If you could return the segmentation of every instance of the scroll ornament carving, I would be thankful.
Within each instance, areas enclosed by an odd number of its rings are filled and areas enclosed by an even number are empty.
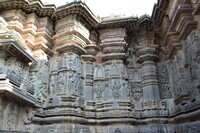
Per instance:
[[[184,44],[186,45],[185,47],[185,51],[186,65],[189,71],[189,78],[191,82],[192,82],[197,79],[197,74],[198,66],[197,57],[195,56],[195,52],[194,52],[195,50],[191,44],[190,40],[188,43],[188,41]]]
[[[130,83],[131,96],[135,101],[139,101],[143,96],[142,83],[140,72],[138,68],[136,68],[133,70],[132,79]]]
[[[112,80],[111,83],[111,85],[112,95],[114,99],[120,99],[121,95],[120,96],[121,83],[120,82],[116,80]]]
[[[158,66],[158,78],[159,84],[161,91],[161,97],[164,98],[171,98],[172,96],[170,88],[169,80],[169,76],[166,66],[162,65],[163,66]]]

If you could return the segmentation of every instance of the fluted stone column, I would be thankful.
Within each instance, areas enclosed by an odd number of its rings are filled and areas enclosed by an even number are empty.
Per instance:
[[[157,71],[155,63],[158,58],[157,53],[156,55],[156,50],[157,46],[155,45],[145,45],[147,46],[142,46],[138,48],[137,54],[139,58],[138,57],[138,62],[141,63],[142,63],[142,75],[143,89],[143,93],[144,101],[159,100],[160,98],[160,93],[158,84]]]

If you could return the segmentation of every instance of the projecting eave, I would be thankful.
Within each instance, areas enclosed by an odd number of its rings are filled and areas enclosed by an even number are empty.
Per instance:
[[[65,5],[58,7],[56,13],[56,20],[60,19],[72,14],[76,14],[81,17],[92,27],[96,27],[97,24],[98,26],[99,21],[89,8],[86,4],[80,1],[74,1],[70,3],[68,3]]]
[[[129,27],[127,28],[133,29],[137,28],[138,20],[138,18],[136,17],[123,17],[121,18],[109,18],[101,21],[101,23],[99,23],[99,24],[96,28],[100,29],[109,28],[117,28],[121,27],[124,28]]]
[[[38,16],[43,17],[47,16],[53,20],[55,17],[56,8],[55,5],[45,5],[40,1],[42,0],[2,0],[4,1],[0,1],[0,11],[8,10],[13,9],[20,9],[27,13],[36,13]]]
[[[27,63],[31,62],[37,64],[37,61],[29,54],[17,43],[19,42],[17,42],[13,39],[7,39],[5,40],[0,40],[0,50],[2,50],[8,53],[13,56],[14,56],[20,60]]]
[[[161,26],[163,18],[164,18],[165,13],[167,9],[167,5],[168,6],[170,0],[158,0],[157,4],[155,5],[154,6],[151,18],[155,21],[155,23],[158,27]]]
[[[129,31],[147,30],[148,30],[153,28],[152,21],[151,17],[147,16],[148,15],[144,15],[139,18],[137,17],[126,17],[110,19],[106,19],[101,22],[97,27],[98,29],[113,28],[125,28]]]

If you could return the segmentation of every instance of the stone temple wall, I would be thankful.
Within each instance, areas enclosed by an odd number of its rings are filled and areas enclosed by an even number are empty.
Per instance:
[[[84,2],[76,1],[67,4],[57,8],[52,5],[44,5],[40,0],[5,0],[0,3],[0,123],[0,132],[49,133],[168,133],[200,133],[200,37],[199,23],[200,21],[200,2],[193,0],[159,0],[155,6],[151,17],[145,15],[138,18],[131,17],[125,18],[115,18],[97,19]]]

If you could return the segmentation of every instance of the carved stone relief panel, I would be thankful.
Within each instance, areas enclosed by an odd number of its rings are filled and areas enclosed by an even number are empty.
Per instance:
[[[36,91],[36,96],[38,99],[42,99],[45,95],[46,96],[48,91],[47,90],[49,83],[49,65],[47,61],[43,60],[42,60],[38,62],[37,69],[36,80],[35,85],[37,90]]]
[[[23,69],[24,65],[14,57],[9,57],[6,61],[6,66],[11,70],[12,70],[17,74],[21,76],[24,76]]]
[[[97,101],[101,101],[103,97],[103,93],[105,89],[105,87],[104,82],[100,81],[98,81],[94,84],[94,88],[95,96]]]
[[[142,83],[140,82],[133,82],[132,84],[131,93],[132,99],[133,97],[135,101],[139,101],[142,97],[143,96]]]
[[[199,35],[197,31],[193,31],[190,35],[185,42],[184,46],[185,62],[187,70],[188,76],[187,74],[188,80],[189,82],[193,92],[192,91],[193,96],[198,96],[199,90],[199,85],[200,77],[199,79],[200,73],[199,60],[200,58],[199,53],[200,47],[199,45],[200,39]]]
[[[177,65],[176,67],[176,63],[173,62],[172,65],[172,71],[173,77],[172,75],[173,80],[172,78],[173,83],[173,87],[175,96],[177,97],[182,93],[182,89],[180,85],[180,80]]]
[[[58,90],[58,94],[65,94],[69,95],[73,94],[79,96],[83,95],[83,79],[82,66],[83,66],[80,59],[78,55],[70,52],[68,53],[66,53],[62,56],[58,58],[58,74],[52,74],[51,77],[54,82],[56,82],[56,76],[57,78]],[[54,89],[56,84],[53,85],[53,83],[50,87],[50,91],[53,93],[56,93],[51,91],[53,91],[53,87]],[[54,91],[56,91],[55,88]]]
[[[59,92],[57,93],[62,94],[64,94],[66,90],[67,82],[67,77],[66,73],[62,72],[59,72],[58,75],[58,86]]]
[[[161,93],[161,98],[165,99],[167,98],[171,98],[172,96],[171,90],[169,82],[169,75],[168,70],[166,64],[158,64],[157,67],[158,73],[158,77],[159,85]]]
[[[104,80],[105,78],[105,71],[103,67],[103,66],[98,64],[98,65],[95,66],[94,71],[94,80]]]
[[[121,87],[122,87],[121,83],[119,79],[112,79],[110,82],[110,87],[112,91],[112,98],[116,100],[121,98],[122,97],[121,94]]]
[[[110,77],[120,77],[121,76],[119,66],[118,68],[119,65],[115,63],[113,63],[110,69]]]
[[[78,74],[77,73],[73,73],[69,78],[69,83],[68,81],[69,85],[69,89],[71,89],[71,93],[75,94],[79,94],[79,88],[80,90],[79,86],[80,87],[79,83],[80,85],[80,79]]]
[[[173,85],[175,97],[178,97],[182,95],[189,94],[189,95],[193,92],[191,91],[193,90],[189,89],[190,83],[189,85],[187,74],[187,70],[185,66],[185,63],[183,53],[178,53],[175,60],[172,63],[172,71],[173,77],[172,75]]]
[[[50,79],[49,84],[50,82],[49,90],[50,96],[53,96],[57,94],[57,75],[54,75],[54,74],[50,76]]]
[[[131,100],[134,101],[140,101],[143,96],[142,81],[141,76],[140,69],[135,69],[137,68],[133,69],[132,74],[131,72],[132,77],[131,75],[129,83],[130,84],[131,96]]]
[[[20,131],[24,131],[31,132],[31,127],[30,122],[31,124],[32,119],[34,116],[34,112],[32,108],[30,107],[23,107],[25,108],[20,108],[18,116],[19,116],[19,119],[17,125],[18,123],[18,128]]]
[[[16,121],[18,112],[18,107],[17,105],[12,103],[8,103],[8,104],[5,110],[4,111],[4,117],[3,121],[4,119],[3,125],[3,129],[10,131],[14,130],[15,128]]]

